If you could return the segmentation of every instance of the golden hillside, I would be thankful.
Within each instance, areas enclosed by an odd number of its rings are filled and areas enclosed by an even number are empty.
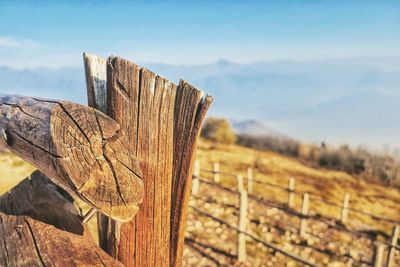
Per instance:
[[[341,205],[345,192],[350,193],[350,207],[378,216],[400,221],[400,192],[395,189],[369,183],[355,178],[344,172],[313,168],[303,164],[295,159],[272,152],[263,152],[239,146],[231,145],[213,144],[207,141],[201,140],[198,147],[197,156],[201,163],[201,169],[212,170],[212,162],[220,162],[220,171],[226,173],[246,175],[247,167],[254,167],[254,178],[260,180],[287,187],[290,176],[296,179],[296,191],[311,193],[310,209],[322,215],[337,218],[340,214],[340,208],[336,208],[317,201],[313,201],[313,197],[318,198]],[[254,194],[264,196],[268,199],[287,203],[288,193],[280,189],[254,184]],[[389,234],[391,230],[391,224],[377,221],[370,217],[349,211],[350,220],[360,221],[367,227],[379,228]],[[221,175],[221,183],[236,187],[236,179]],[[300,210],[301,200],[301,195],[296,195],[296,208]],[[212,174],[203,171],[202,176],[211,178]]]
[[[341,172],[312,168],[301,163],[295,159],[272,152],[262,152],[238,146],[215,144],[201,140],[198,147],[197,156],[201,163],[201,177],[212,180],[212,173],[206,171],[212,169],[212,162],[219,162],[221,173],[246,175],[247,167],[254,167],[254,179],[279,186],[273,187],[263,184],[254,183],[253,195],[261,196],[273,206],[266,206],[249,199],[249,231],[259,238],[321,265],[340,266],[367,266],[372,260],[374,239],[389,241],[393,223],[377,219],[365,214],[349,210],[349,220],[344,226],[345,232],[332,226],[338,224],[337,220],[340,215],[340,206],[345,192],[350,193],[350,208],[400,222],[400,192],[394,189],[368,183]],[[221,224],[199,214],[189,207],[187,235],[184,263],[190,266],[203,266],[232,265],[236,264],[236,239],[237,233]],[[237,196],[228,193],[205,183],[200,183],[200,194],[196,197],[192,196],[191,201],[192,205],[232,224],[237,225],[237,209],[239,204]],[[296,181],[295,211],[300,211],[302,193],[306,192],[310,193],[310,214],[314,219],[309,220],[310,237],[304,240],[296,233],[300,219],[276,207],[286,205],[288,197],[286,189],[290,177],[294,177]],[[33,167],[8,152],[0,152],[0,193],[4,193],[33,171]],[[244,266],[299,266],[296,262],[285,257],[248,239],[248,259]],[[236,180],[234,176],[221,174],[221,185],[236,191]],[[335,203],[339,206],[328,205],[324,202]],[[91,220],[94,229],[96,220]],[[400,262],[398,253],[396,263]]]
[[[215,144],[202,140],[198,146],[197,157],[201,163],[201,177],[212,180],[212,173],[206,171],[212,169],[212,162],[220,162],[221,180],[220,184],[236,191],[237,182],[234,176],[222,174],[242,174],[245,178],[247,167],[254,167],[254,179],[270,184],[254,183],[253,194],[260,196],[270,205],[261,204],[249,198],[248,231],[256,237],[320,266],[370,266],[373,261],[375,239],[388,243],[394,222],[375,219],[368,214],[400,222],[400,194],[397,190],[365,182],[342,172],[311,168],[292,158],[286,157],[273,152],[262,152],[238,146]],[[187,230],[187,239],[185,253],[185,264],[193,266],[239,265],[236,261],[237,251],[237,232],[214,220],[190,208]],[[238,196],[220,189],[211,184],[200,182],[199,193],[191,198],[191,205],[233,225],[238,225],[238,214],[239,200]],[[247,259],[243,266],[302,266],[297,262],[257,243],[247,238]],[[293,215],[301,209],[302,195],[305,191],[310,193],[310,218],[308,222],[308,238],[301,237],[298,232],[300,217]],[[350,210],[348,220],[344,225],[338,221],[345,192],[350,193],[350,208],[361,211],[361,213]],[[290,176],[296,179],[296,192],[294,213],[286,207],[288,196],[287,186]],[[394,264],[400,264],[398,251]],[[384,257],[388,257],[386,248]]]

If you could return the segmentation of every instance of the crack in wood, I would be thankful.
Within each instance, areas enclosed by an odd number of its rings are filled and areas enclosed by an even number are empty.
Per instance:
[[[27,224],[28,228],[33,240],[34,245],[36,250],[37,256],[38,256],[41,263],[44,267],[46,266],[46,265],[43,259],[39,249],[37,241],[31,226],[29,222],[26,219],[25,222]]]
[[[2,238],[4,246],[6,252],[5,257],[5,266],[9,265],[7,264],[10,260],[8,259],[10,258],[8,249],[7,244],[7,239],[5,237],[5,233],[6,233],[4,225],[4,221],[2,217],[0,217],[0,223],[2,227],[2,234],[3,232]]]
[[[109,166],[112,172],[116,187],[116,189],[119,195],[125,206],[127,205],[127,204],[122,194],[118,179],[116,173],[114,166],[111,161],[106,154],[106,151],[103,145],[103,155]]]
[[[96,56],[85,57],[85,67],[87,75],[97,69],[106,69],[107,85],[107,107],[101,107],[106,113],[120,124],[122,132],[127,134],[130,152],[139,158],[144,172],[143,179],[146,191],[141,208],[134,221],[121,225],[121,231],[117,226],[118,222],[110,221],[99,215],[99,236],[102,248],[129,267],[134,266],[180,266],[183,247],[183,238],[188,199],[191,180],[190,175],[191,163],[194,157],[195,145],[205,114],[212,100],[212,97],[204,97],[202,92],[182,80],[178,86],[162,77],[133,63],[118,57],[110,57],[106,60],[98,60]],[[96,83],[87,83],[89,100],[95,98],[93,93],[98,91],[104,93],[104,88],[96,87]],[[92,106],[97,106],[101,103],[88,102]],[[94,78],[86,76],[87,81]],[[126,167],[124,162],[118,162]]]
[[[70,113],[64,106],[64,105],[58,102],[57,103],[65,113],[71,120],[80,131],[85,138],[89,144],[91,143],[89,138],[86,133],[81,127],[80,125]]]
[[[12,110],[5,105],[0,105],[0,122],[4,122],[4,127],[9,133],[9,149],[37,167],[63,187],[77,195],[90,205],[118,220],[124,221],[129,220],[134,216],[143,197],[143,182],[139,162],[130,152],[127,148],[127,138],[119,129],[119,124],[97,110],[70,102],[59,101],[13,96],[1,96],[0,102],[13,103],[21,108]],[[44,119],[40,123],[23,112],[25,106],[29,106],[29,113]]]
[[[20,105],[7,103],[6,102],[2,102],[1,104],[0,102],[0,105],[7,105],[12,107],[13,108],[17,108],[23,113],[28,116],[38,120],[44,121],[44,119],[33,115],[25,111]]]
[[[56,154],[36,144],[23,136],[16,131],[14,130],[9,130],[11,131],[17,136],[29,144],[41,150],[46,153],[50,154],[52,157],[57,158],[63,158],[63,156]],[[12,145],[11,143],[9,144],[8,142],[8,145]],[[11,140],[10,142],[12,142]]]

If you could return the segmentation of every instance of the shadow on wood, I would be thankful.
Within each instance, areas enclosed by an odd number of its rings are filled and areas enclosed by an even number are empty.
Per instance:
[[[95,244],[86,228],[81,222],[81,216],[76,208],[70,195],[39,172],[37,171],[24,180],[10,191],[0,197],[0,266],[123,266],[119,262],[110,257]]]
[[[25,215],[31,217],[31,218],[54,226],[62,230],[83,236],[84,230],[80,213],[75,206],[73,198],[64,190],[52,182],[39,171],[35,171],[31,176],[25,179],[7,193],[0,196],[0,211],[5,214],[10,215]]]

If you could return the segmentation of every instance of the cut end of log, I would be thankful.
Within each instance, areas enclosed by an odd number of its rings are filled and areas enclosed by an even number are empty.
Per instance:
[[[89,107],[69,102],[13,96],[0,96],[0,126],[6,133],[6,143],[9,149],[34,165],[61,187],[77,195],[90,205],[116,220],[121,221],[129,221],[136,214],[143,199],[143,188],[142,173],[139,162],[127,147],[127,138],[120,128],[119,124],[101,112]]]

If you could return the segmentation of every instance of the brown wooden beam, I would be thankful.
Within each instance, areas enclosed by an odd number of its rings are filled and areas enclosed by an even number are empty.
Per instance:
[[[117,220],[126,221],[132,218],[136,213],[143,197],[143,189],[142,172],[136,157],[129,152],[127,140],[118,123],[102,113],[92,108],[69,102],[27,97],[1,95],[0,100],[0,125],[1,137],[10,150],[35,166],[56,183],[68,191],[76,194],[90,205],[98,209],[105,214]]]
[[[87,226],[82,224],[82,217],[73,202],[73,198],[64,190],[52,182],[37,170],[29,177],[24,180],[11,190],[0,197],[0,266],[124,266],[104,252],[96,245],[91,237]]]

